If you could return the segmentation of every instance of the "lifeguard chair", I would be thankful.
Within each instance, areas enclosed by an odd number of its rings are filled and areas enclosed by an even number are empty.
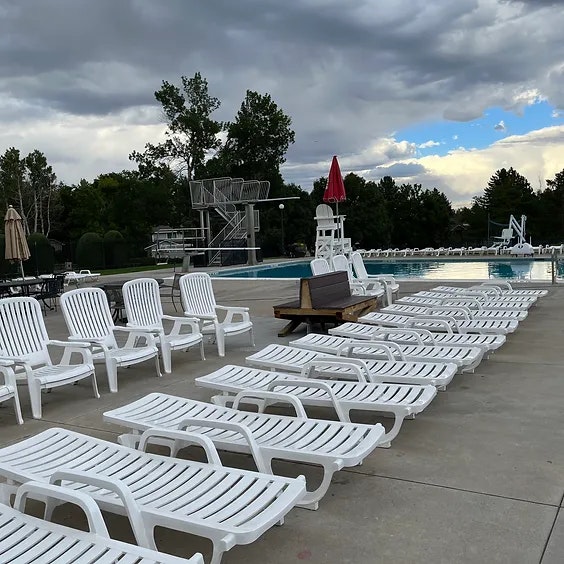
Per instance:
[[[334,215],[331,207],[326,204],[319,204],[316,209],[315,219],[317,223],[316,230],[315,258],[325,258],[331,265],[333,255],[342,254],[349,256],[352,251],[351,238],[344,238],[344,215]]]

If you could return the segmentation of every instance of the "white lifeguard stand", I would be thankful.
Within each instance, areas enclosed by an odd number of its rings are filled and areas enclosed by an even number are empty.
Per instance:
[[[521,221],[519,224],[515,217],[511,214],[509,224],[509,228],[515,230],[517,238],[517,243],[510,248],[510,254],[518,256],[533,256],[534,250],[531,244],[526,241],[525,236],[526,232],[525,230],[526,218],[525,214],[521,216]]]
[[[349,257],[352,252],[352,248],[351,239],[344,237],[344,215],[334,215],[331,207],[326,204],[321,204],[317,206],[315,219],[317,223],[316,229],[315,258],[325,258],[331,265],[333,256],[343,254]]]

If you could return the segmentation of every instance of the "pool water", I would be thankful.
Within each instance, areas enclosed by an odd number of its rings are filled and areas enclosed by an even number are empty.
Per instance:
[[[501,278],[511,280],[528,280],[551,281],[552,275],[552,267],[550,259],[529,259],[519,258],[495,259],[489,258],[479,259],[473,258],[450,260],[446,259],[390,260],[365,260],[366,268],[369,274],[390,274],[400,279],[451,280],[479,280],[493,278]],[[236,268],[212,273],[213,276],[233,278],[280,278],[287,279],[308,277],[312,275],[308,261],[275,263],[251,267]],[[557,262],[557,277],[564,277],[564,261]]]

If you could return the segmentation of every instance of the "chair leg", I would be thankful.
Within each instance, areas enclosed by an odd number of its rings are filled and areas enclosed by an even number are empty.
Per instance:
[[[93,371],[92,374],[91,378],[92,380],[92,385],[95,398],[99,400],[100,396],[97,384],[96,375],[95,371]]]
[[[170,346],[161,342],[161,347],[160,347],[162,358],[164,373],[169,375],[172,371],[171,366],[171,350]]]
[[[251,327],[250,332],[250,342],[252,347],[255,347],[254,334],[253,327]]]
[[[218,353],[220,357],[224,357],[225,355],[225,335],[223,331],[219,329],[216,334]]]
[[[16,415],[17,423],[21,425],[22,423],[23,425],[23,420],[19,398],[17,387],[14,390],[14,407]]]
[[[32,410],[32,414],[33,418],[38,419],[42,419],[41,393],[41,387],[38,381],[32,379],[28,381],[28,386]]]
[[[111,393],[115,393],[118,391],[117,374],[117,366],[116,362],[112,359],[106,359],[106,368],[109,388]]]
[[[200,342],[200,350],[201,360],[205,360],[205,354],[204,341],[203,336]]]

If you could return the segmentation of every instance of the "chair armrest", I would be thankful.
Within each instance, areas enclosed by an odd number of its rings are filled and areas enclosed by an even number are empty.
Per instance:
[[[15,388],[17,384],[16,377],[13,368],[16,365],[13,362],[0,359],[0,376],[3,377],[4,383],[5,385],[10,387]]]
[[[143,432],[140,438],[138,446],[138,450],[145,451],[153,438],[163,438],[181,442],[187,444],[191,443],[202,447],[206,454],[209,463],[215,465],[222,466],[222,463],[213,441],[204,435],[198,433],[188,432],[184,430],[177,430],[157,428],[152,428]]]
[[[303,380],[274,380],[268,384],[268,390],[271,390],[277,386],[295,386],[314,389],[319,389],[325,391],[329,396],[338,417],[341,422],[351,422],[347,412],[343,409],[340,401],[336,396],[330,386],[324,382],[316,381],[312,379],[305,379]]]
[[[192,312],[185,312],[185,316],[187,316],[187,318],[195,318],[199,320],[200,321],[216,321],[217,319],[217,315],[200,314],[196,314]]]
[[[173,322],[173,327],[170,334],[179,334],[183,326],[188,326],[192,329],[192,333],[200,333],[200,324],[199,320],[195,317],[182,317],[166,315],[163,315],[162,319],[164,320]]]
[[[302,418],[308,418],[304,407],[301,401],[294,395],[285,393],[261,390],[250,390],[244,390],[238,393],[235,397],[233,405],[233,409],[239,409],[239,405],[242,399],[246,397],[249,398],[254,398],[270,400],[277,403],[283,402],[289,404],[294,408],[297,417]]]
[[[52,484],[30,481],[20,486],[17,491],[14,504],[14,508],[23,513],[25,512],[25,506],[28,498],[35,499],[40,501],[45,497],[58,500],[58,501],[71,503],[80,507],[83,511],[87,519],[90,532],[95,534],[104,538],[110,538],[108,531],[99,508],[94,500],[89,496],[79,491]]]
[[[337,355],[351,357],[354,353],[354,349],[360,347],[373,349],[375,351],[380,351],[384,353],[390,361],[398,360],[394,352],[398,355],[400,360],[405,360],[403,353],[397,343],[387,341],[385,344],[377,341],[352,341],[339,346],[337,351]]]
[[[13,367],[15,363],[14,361],[7,358],[8,357],[2,357],[4,358],[0,358],[0,367]]]
[[[231,323],[234,317],[238,315],[242,317],[242,321],[250,321],[249,309],[248,307],[230,306],[224,306],[216,305],[216,310],[219,311],[225,312],[225,318],[223,319],[223,323]]]
[[[69,341],[49,340],[46,344],[51,346],[66,347],[71,347],[78,348],[89,349],[89,344],[86,342],[70,340]]]
[[[111,328],[115,332],[121,332],[128,333],[128,340],[136,336],[143,337],[147,340],[147,346],[155,346],[155,340],[154,333],[148,328],[139,328],[119,326],[115,326]]]
[[[247,307],[235,306],[228,306],[216,305],[215,308],[222,311],[232,311],[236,313],[242,313],[249,312],[249,308]]]
[[[319,359],[311,361],[302,368],[301,375],[305,378],[312,378],[316,368],[320,368],[334,366],[342,366],[351,370],[352,374],[356,376],[359,382],[370,382],[371,380],[370,373],[365,362],[359,359],[333,357],[335,358]]]
[[[144,522],[140,508],[135,500],[131,491],[122,481],[108,476],[102,476],[90,471],[81,471],[63,469],[53,472],[48,483],[61,486],[63,480],[80,483],[108,490],[114,493],[121,499],[129,519],[136,540],[138,545],[148,548],[154,548],[154,543],[147,533],[144,526]]]

